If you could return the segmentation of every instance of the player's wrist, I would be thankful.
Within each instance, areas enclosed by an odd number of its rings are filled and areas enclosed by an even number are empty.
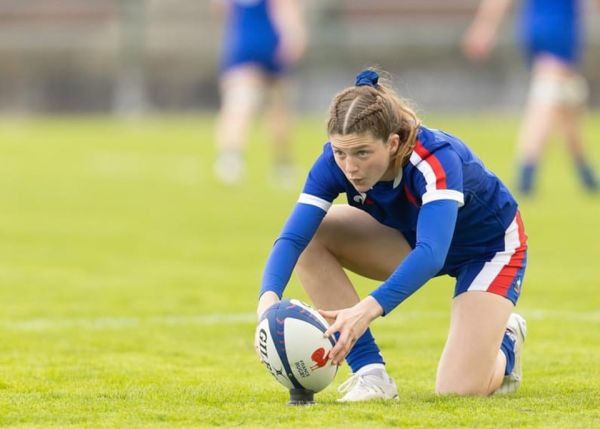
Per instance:
[[[257,318],[260,319],[266,310],[281,299],[279,297],[275,292],[271,291],[266,291],[260,296],[256,311],[257,313]]]
[[[359,305],[365,314],[368,318],[369,322],[381,316],[384,312],[382,307],[376,299],[369,295],[362,300]]]

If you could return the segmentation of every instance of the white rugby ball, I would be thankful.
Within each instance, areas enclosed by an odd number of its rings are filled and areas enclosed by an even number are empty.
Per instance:
[[[262,361],[276,380],[288,389],[305,389],[315,393],[321,391],[332,382],[337,371],[337,365],[332,365],[328,358],[328,354],[335,344],[335,338],[331,336],[324,339],[323,334],[329,326],[326,320],[314,309],[308,305],[297,300],[293,299],[278,302],[265,311],[257,328],[255,344]]]

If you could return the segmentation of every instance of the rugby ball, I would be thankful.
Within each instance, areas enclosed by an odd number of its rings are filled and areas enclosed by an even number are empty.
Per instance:
[[[323,334],[329,326],[326,320],[314,309],[306,304],[294,299],[287,299],[279,302],[268,308],[262,316],[256,331],[255,345],[262,362],[277,381],[290,390],[303,389],[316,393],[322,390],[332,382],[337,372],[337,365],[332,365],[328,358],[328,354],[335,344],[335,338],[331,336],[324,339]]]

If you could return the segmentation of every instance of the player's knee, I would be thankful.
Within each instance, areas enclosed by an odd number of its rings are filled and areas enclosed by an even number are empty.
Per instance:
[[[487,369],[476,364],[472,365],[474,362],[470,359],[461,356],[458,360],[450,361],[446,360],[440,363],[436,376],[436,393],[443,395],[447,395],[452,394],[462,396],[479,396],[488,394],[489,377]]]
[[[301,255],[296,266],[300,270],[309,270],[313,268],[315,263],[323,256],[323,252],[335,253],[336,243],[336,238],[339,234],[339,229],[343,220],[343,208],[333,205],[322,221],[313,237]]]
[[[323,220],[312,238],[302,253],[296,265],[296,269],[300,271],[309,271],[314,269],[318,265],[318,261],[322,258],[324,252],[329,252],[328,248],[329,240],[332,235],[331,231],[332,227],[332,220],[328,218],[328,214]]]
[[[316,232],[316,233],[312,240],[318,242],[326,246],[337,237],[340,230],[344,225],[344,207],[339,205],[333,205],[324,218]]]
[[[579,107],[586,103],[589,93],[589,88],[587,82],[582,76],[575,75],[568,78],[564,78],[556,76],[537,76],[533,78],[530,89],[529,97],[532,102],[539,103],[549,104],[568,107]]]
[[[238,114],[250,113],[257,110],[262,102],[263,92],[259,86],[244,82],[236,83],[238,82],[227,85],[223,90],[222,99],[222,104],[223,110]]]
[[[314,262],[308,262],[314,257],[312,256],[317,255],[325,249],[322,242],[319,238],[317,234],[316,234],[307,245],[301,254],[299,259],[297,263],[297,267],[301,269],[307,264],[311,264]]]
[[[440,376],[439,375],[436,381],[436,393],[440,395],[476,396],[485,396],[489,394],[488,389],[488,382],[483,380],[479,380],[471,376],[467,373],[463,373],[461,377],[454,374],[448,377]]]

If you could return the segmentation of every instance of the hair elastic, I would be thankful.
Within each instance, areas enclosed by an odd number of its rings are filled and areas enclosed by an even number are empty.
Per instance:
[[[371,69],[365,69],[357,74],[355,81],[355,86],[369,86],[375,88],[378,86],[379,74],[375,71]]]

